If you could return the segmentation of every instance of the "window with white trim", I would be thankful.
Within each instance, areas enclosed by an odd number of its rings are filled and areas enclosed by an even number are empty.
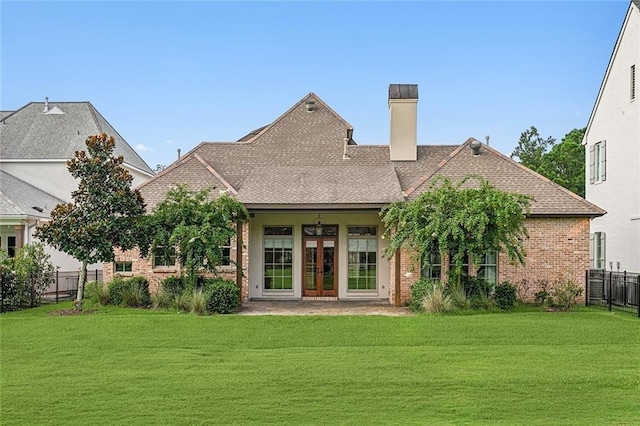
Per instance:
[[[595,232],[590,235],[590,267],[593,269],[606,269],[606,232]]]
[[[494,252],[489,252],[484,255],[478,269],[477,276],[480,280],[484,281],[485,283],[494,285],[497,284],[498,260],[498,256],[497,252],[493,251]]]
[[[606,142],[607,141],[603,140],[591,146],[589,154],[590,158],[590,183],[592,184],[606,180]]]
[[[266,226],[264,230],[263,244],[264,268],[263,286],[264,290],[292,290],[293,284],[293,227],[289,226]]]
[[[347,230],[348,238],[348,291],[375,291],[377,287],[377,227],[373,226],[348,226]]]

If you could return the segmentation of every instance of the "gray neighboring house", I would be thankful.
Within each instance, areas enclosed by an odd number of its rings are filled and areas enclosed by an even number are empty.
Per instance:
[[[51,211],[58,203],[71,201],[71,194],[77,187],[77,182],[68,171],[66,162],[74,157],[75,151],[86,150],[85,140],[89,136],[105,132],[116,139],[115,155],[124,156],[124,166],[134,177],[133,186],[139,185],[154,176],[154,172],[135,151],[95,108],[90,102],[32,102],[17,110],[0,112],[0,247],[13,253],[20,247],[33,241],[33,231],[40,222],[49,220]],[[77,270],[79,262],[65,254],[49,248],[53,263],[62,270]]]

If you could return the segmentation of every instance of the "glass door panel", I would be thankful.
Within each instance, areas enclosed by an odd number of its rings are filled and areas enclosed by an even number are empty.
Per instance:
[[[323,290],[333,292],[335,284],[335,270],[334,266],[335,242],[332,240],[324,240],[323,243],[323,261],[322,274]]]
[[[318,245],[318,241],[314,240],[307,240],[305,243],[305,274],[304,279],[305,291],[317,291],[317,285]]]
[[[304,259],[303,296],[334,296],[337,294],[336,289],[336,248],[337,242],[336,238],[317,237],[319,238],[305,238],[304,243],[305,250]]]

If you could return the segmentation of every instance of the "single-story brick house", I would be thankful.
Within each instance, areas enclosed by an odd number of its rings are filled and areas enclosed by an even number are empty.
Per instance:
[[[232,265],[222,267],[220,273],[238,282],[243,299],[336,298],[342,300],[388,300],[397,306],[409,300],[410,286],[421,274],[420,266],[410,252],[400,252],[392,260],[381,256],[388,243],[382,237],[383,226],[379,214],[381,208],[388,203],[413,199],[426,190],[436,175],[444,175],[457,182],[469,173],[479,174],[501,190],[530,194],[536,197],[526,222],[528,230],[526,266],[510,265],[506,255],[489,253],[477,273],[494,282],[547,279],[550,283],[559,278],[569,278],[578,283],[584,283],[584,272],[589,266],[589,219],[604,214],[603,210],[472,138],[457,146],[417,145],[416,136],[418,90],[416,85],[389,85],[390,145],[357,145],[353,138],[353,128],[315,94],[310,93],[270,124],[253,131],[235,142],[202,143],[155,177],[138,187],[150,210],[163,199],[173,185],[185,183],[193,190],[214,186],[219,193],[231,194],[244,204],[250,212],[250,220],[241,229],[241,238],[227,247],[227,254],[241,266],[244,274]],[[162,255],[140,260],[136,251],[118,254],[116,262],[104,265],[105,279],[110,279],[114,273],[146,275],[153,290],[169,275],[179,273],[179,264],[164,261]],[[447,259],[436,256],[425,274],[437,277],[447,266]]]

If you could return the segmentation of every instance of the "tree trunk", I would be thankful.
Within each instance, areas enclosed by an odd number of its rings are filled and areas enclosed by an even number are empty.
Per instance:
[[[83,300],[84,286],[86,281],[87,271],[87,261],[83,261],[79,279],[76,303],[76,310],[82,311],[83,307],[82,308]]]

